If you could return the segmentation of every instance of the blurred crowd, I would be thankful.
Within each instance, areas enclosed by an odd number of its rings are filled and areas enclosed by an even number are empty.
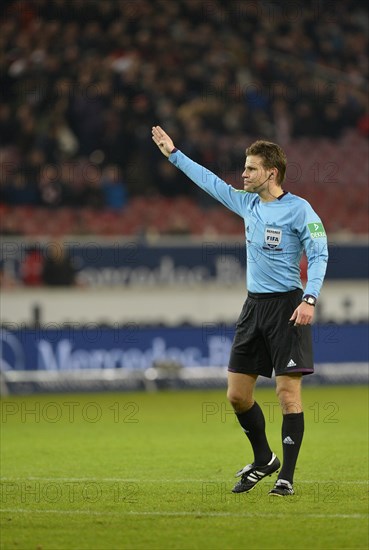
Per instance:
[[[55,209],[61,206],[122,209],[134,195],[197,196],[196,186],[188,185],[186,178],[161,157],[151,140],[151,125],[160,124],[172,135],[175,143],[194,159],[221,174],[243,165],[245,148],[254,137],[275,140],[283,146],[304,137],[324,137],[337,141],[348,128],[368,138],[368,9],[365,2],[351,0],[331,1],[317,0],[305,1],[163,0],[3,0],[0,27],[0,202],[7,205],[36,205]]]

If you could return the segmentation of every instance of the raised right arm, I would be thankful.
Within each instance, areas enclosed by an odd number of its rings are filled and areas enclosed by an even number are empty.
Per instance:
[[[245,205],[249,199],[249,194],[243,191],[237,190],[222,180],[209,170],[195,162],[174,147],[174,143],[171,139],[160,127],[157,126],[152,128],[152,138],[162,152],[169,160],[174,165],[187,175],[192,181],[218,201],[231,210],[242,217],[244,217]]]

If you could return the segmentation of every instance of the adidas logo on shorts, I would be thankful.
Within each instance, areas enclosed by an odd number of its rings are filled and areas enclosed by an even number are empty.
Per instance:
[[[290,359],[290,360],[287,365],[287,367],[295,367],[296,365],[296,363],[292,360],[294,359]]]

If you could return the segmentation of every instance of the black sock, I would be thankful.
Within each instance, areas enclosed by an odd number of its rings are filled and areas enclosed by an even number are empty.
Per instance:
[[[303,412],[283,415],[282,430],[283,460],[283,464],[278,477],[280,479],[284,479],[288,481],[292,484],[296,464],[304,433],[304,414]]]
[[[265,430],[265,419],[262,411],[259,405],[255,402],[253,406],[247,411],[236,415],[241,426],[249,439],[253,449],[254,455],[254,463],[259,466],[267,464],[271,460],[272,453],[267,440]]]

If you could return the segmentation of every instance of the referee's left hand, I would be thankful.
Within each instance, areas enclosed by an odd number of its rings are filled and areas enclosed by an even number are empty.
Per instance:
[[[294,321],[294,326],[301,326],[311,324],[312,322],[315,310],[315,307],[305,302],[301,302],[295,310],[291,316],[290,321]]]

